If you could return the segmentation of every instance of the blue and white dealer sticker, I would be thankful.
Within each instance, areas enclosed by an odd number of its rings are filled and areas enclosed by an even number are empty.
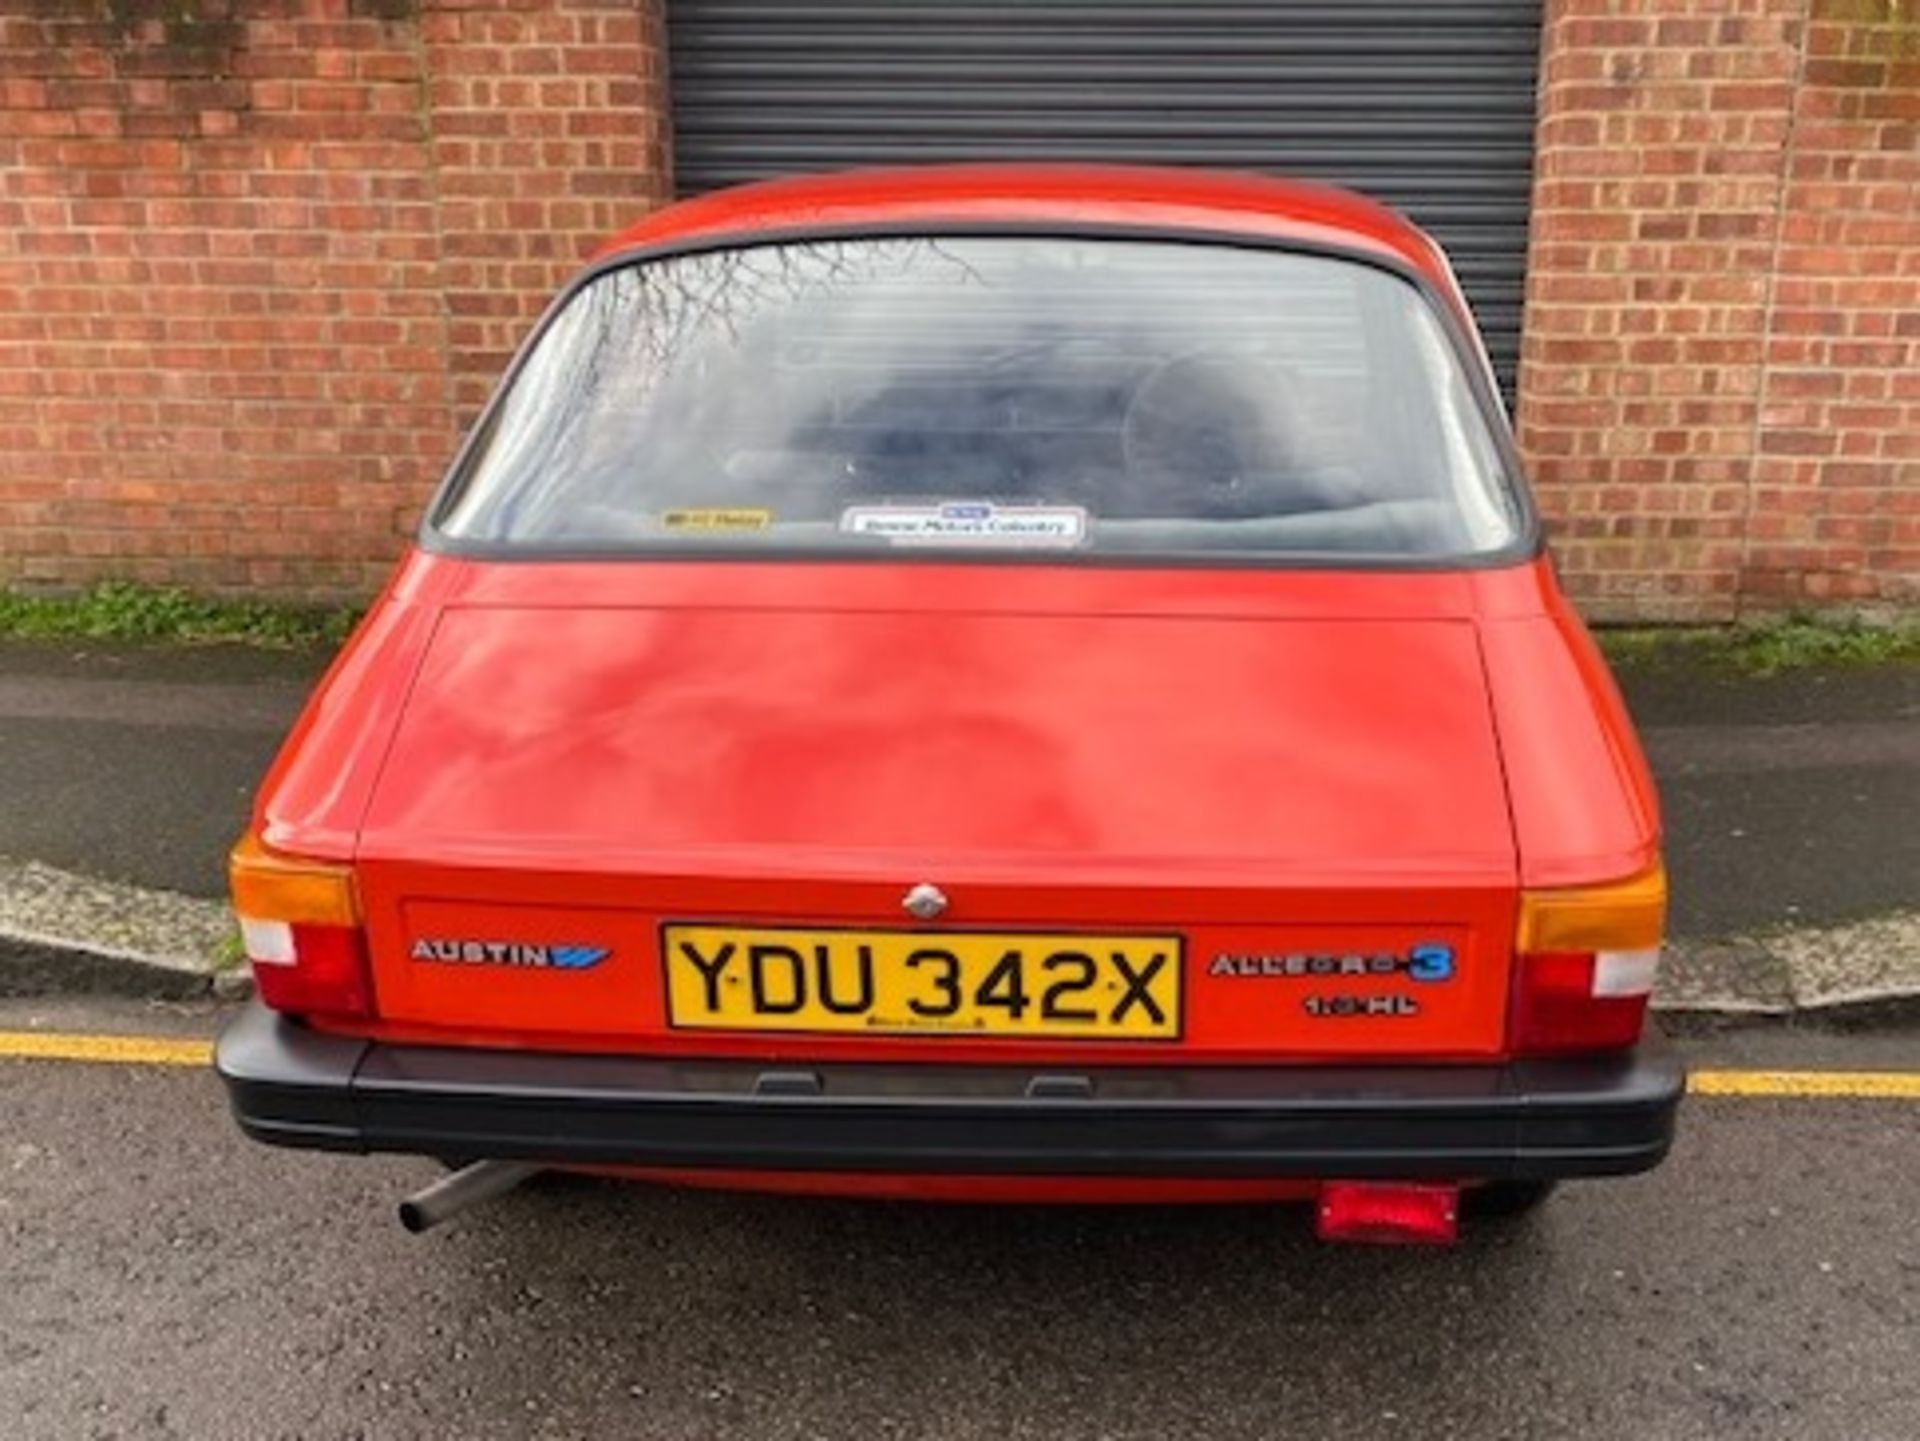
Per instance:
[[[850,507],[843,512],[839,526],[843,533],[886,539],[901,544],[968,544],[1070,547],[1083,543],[1087,530],[1087,512],[1080,507],[1035,505],[1006,506],[984,501],[956,501],[924,505],[875,504]]]

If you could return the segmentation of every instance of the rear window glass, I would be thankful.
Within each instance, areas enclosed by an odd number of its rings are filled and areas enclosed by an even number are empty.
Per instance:
[[[579,290],[548,326],[491,416],[436,521],[448,538],[539,550],[865,552],[955,550],[1438,558],[1492,552],[1514,541],[1519,520],[1486,422],[1427,300],[1402,278],[1338,257],[1200,243],[1053,237],[924,237],[771,244],[649,260],[603,273]]]

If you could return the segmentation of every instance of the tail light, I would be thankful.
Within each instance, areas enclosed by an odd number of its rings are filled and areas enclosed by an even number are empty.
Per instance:
[[[1639,1041],[1656,973],[1664,929],[1667,889],[1663,867],[1627,880],[1600,887],[1525,892],[1521,895],[1510,1028],[1511,1045],[1516,1052],[1532,1054],[1621,1049]]]
[[[231,888],[244,946],[262,1002],[273,1009],[289,1013],[363,1017],[372,1014],[372,999],[355,877],[348,865],[275,853],[249,835],[232,850],[229,867]]]

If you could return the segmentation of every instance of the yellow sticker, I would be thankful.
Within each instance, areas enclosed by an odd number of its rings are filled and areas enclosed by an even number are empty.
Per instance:
[[[762,509],[729,508],[674,509],[661,514],[661,524],[668,529],[709,531],[724,530],[761,530],[770,526],[773,519],[772,511]]]

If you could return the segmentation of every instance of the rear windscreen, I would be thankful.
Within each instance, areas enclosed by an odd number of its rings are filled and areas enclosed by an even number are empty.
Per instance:
[[[870,552],[940,550],[1462,558],[1511,545],[1520,522],[1486,419],[1468,388],[1460,359],[1421,292],[1395,274],[1339,257],[1201,243],[1054,237],[925,237],[770,244],[654,259],[607,271],[588,281],[550,322],[487,421],[435,522],[447,538],[534,550]]]

